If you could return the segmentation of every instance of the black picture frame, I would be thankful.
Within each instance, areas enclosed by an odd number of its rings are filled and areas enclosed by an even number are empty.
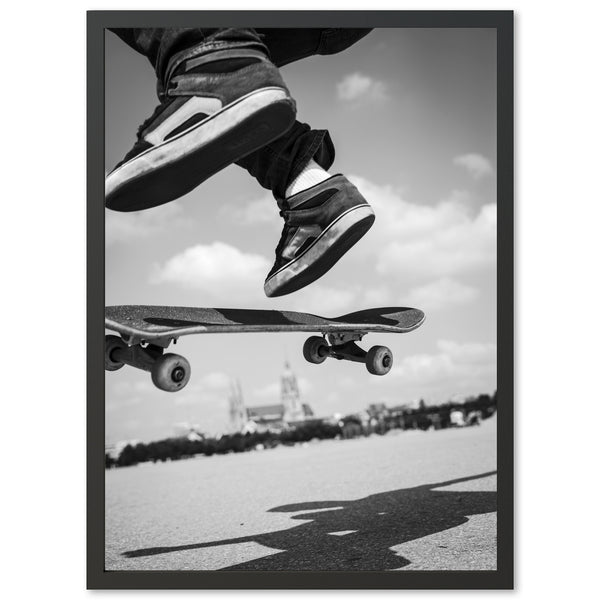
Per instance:
[[[513,431],[514,359],[513,177],[513,11],[88,11],[87,17],[87,589],[320,589],[513,589],[514,464]],[[104,261],[104,29],[110,27],[159,27],[192,26],[196,23],[211,27],[228,26],[281,27],[494,28],[497,32],[497,189],[498,205],[497,278],[498,392],[503,402],[498,414],[498,511],[497,570],[493,571],[294,572],[146,571],[104,571],[104,369],[103,365]]]

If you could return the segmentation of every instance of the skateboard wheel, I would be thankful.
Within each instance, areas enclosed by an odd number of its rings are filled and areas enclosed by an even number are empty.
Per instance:
[[[393,355],[389,348],[382,346],[374,346],[367,352],[366,359],[366,365],[367,369],[371,374],[378,375],[385,375],[391,370],[393,363]]]
[[[114,359],[113,356],[115,349],[120,348],[124,349],[128,347],[120,337],[112,335],[107,335],[105,338],[105,370],[110,371],[114,371],[123,367],[124,363]]]
[[[322,337],[316,336],[311,336],[305,341],[303,348],[303,353],[304,357],[309,363],[318,364],[324,362],[329,354],[329,347],[326,341]]]
[[[151,377],[153,382],[156,387],[164,391],[173,392],[180,390],[188,383],[191,373],[191,368],[189,362],[183,357],[179,355],[171,353],[167,353],[157,359],[151,370]]]

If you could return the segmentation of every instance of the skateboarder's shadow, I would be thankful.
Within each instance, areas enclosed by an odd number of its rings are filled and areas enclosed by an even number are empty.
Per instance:
[[[268,512],[301,512],[292,517],[306,522],[286,530],[209,542],[177,546],[147,548],[124,552],[124,556],[132,558],[247,542],[254,542],[281,552],[229,567],[224,570],[381,570],[396,569],[409,565],[410,561],[392,551],[390,547],[452,528],[465,523],[470,515],[495,512],[497,507],[496,491],[444,491],[437,488],[487,477],[497,472],[493,471],[453,480],[376,494],[352,501],[322,501],[293,504],[273,508]],[[307,513],[301,511],[321,511]]]

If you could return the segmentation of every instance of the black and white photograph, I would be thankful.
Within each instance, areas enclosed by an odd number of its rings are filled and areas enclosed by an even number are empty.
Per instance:
[[[500,186],[499,160],[510,165],[512,136],[499,143],[499,97],[510,107],[512,88],[502,90],[498,69],[505,47],[499,46],[498,27],[468,24],[403,26],[400,12],[391,26],[336,27],[263,27],[203,25],[200,17],[186,26],[115,27],[107,16],[102,29],[103,105],[105,342],[103,546],[105,573],[204,572],[324,573],[457,573],[467,578],[502,571],[504,578],[485,587],[511,587],[512,499],[507,486],[504,517],[498,501],[499,468],[512,479],[512,391],[510,367],[503,386],[499,380],[500,326],[512,344],[510,316],[500,321],[499,281],[504,281],[504,315],[512,315],[512,265],[499,260],[499,239],[512,240],[512,200],[512,190]],[[504,26],[512,27],[512,14],[502,13]],[[504,535],[504,559],[499,555],[499,536]]]
[[[249,595],[325,599],[333,595],[430,600],[449,593],[477,600],[504,594],[534,600],[588,599],[598,592],[598,381],[600,214],[597,179],[600,130],[597,27],[600,4],[482,0],[461,6],[448,0],[433,3],[279,2],[181,2],[173,7],[157,0],[131,0],[126,4],[29,1],[7,5],[3,31],[2,344],[2,588],[11,600],[60,596],[61,600],[89,600],[89,594],[167,599],[187,593],[221,600]]]

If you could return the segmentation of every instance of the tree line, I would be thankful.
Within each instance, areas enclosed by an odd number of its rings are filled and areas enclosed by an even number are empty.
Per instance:
[[[168,460],[178,460],[199,455],[211,456],[215,454],[237,453],[259,448],[264,449],[273,448],[279,445],[292,445],[317,439],[345,439],[362,435],[383,434],[392,429],[442,429],[452,426],[450,415],[456,408],[467,414],[476,414],[479,420],[487,418],[495,413],[497,405],[496,391],[492,396],[484,394],[469,399],[463,403],[447,402],[440,405],[426,405],[422,400],[416,409],[386,410],[376,414],[371,414],[368,423],[358,415],[348,415],[335,423],[318,419],[313,419],[281,431],[272,431],[226,434],[217,438],[189,439],[185,437],[175,437],[148,443],[127,444],[116,459],[105,452],[105,468],[129,466],[144,462],[164,462]]]

